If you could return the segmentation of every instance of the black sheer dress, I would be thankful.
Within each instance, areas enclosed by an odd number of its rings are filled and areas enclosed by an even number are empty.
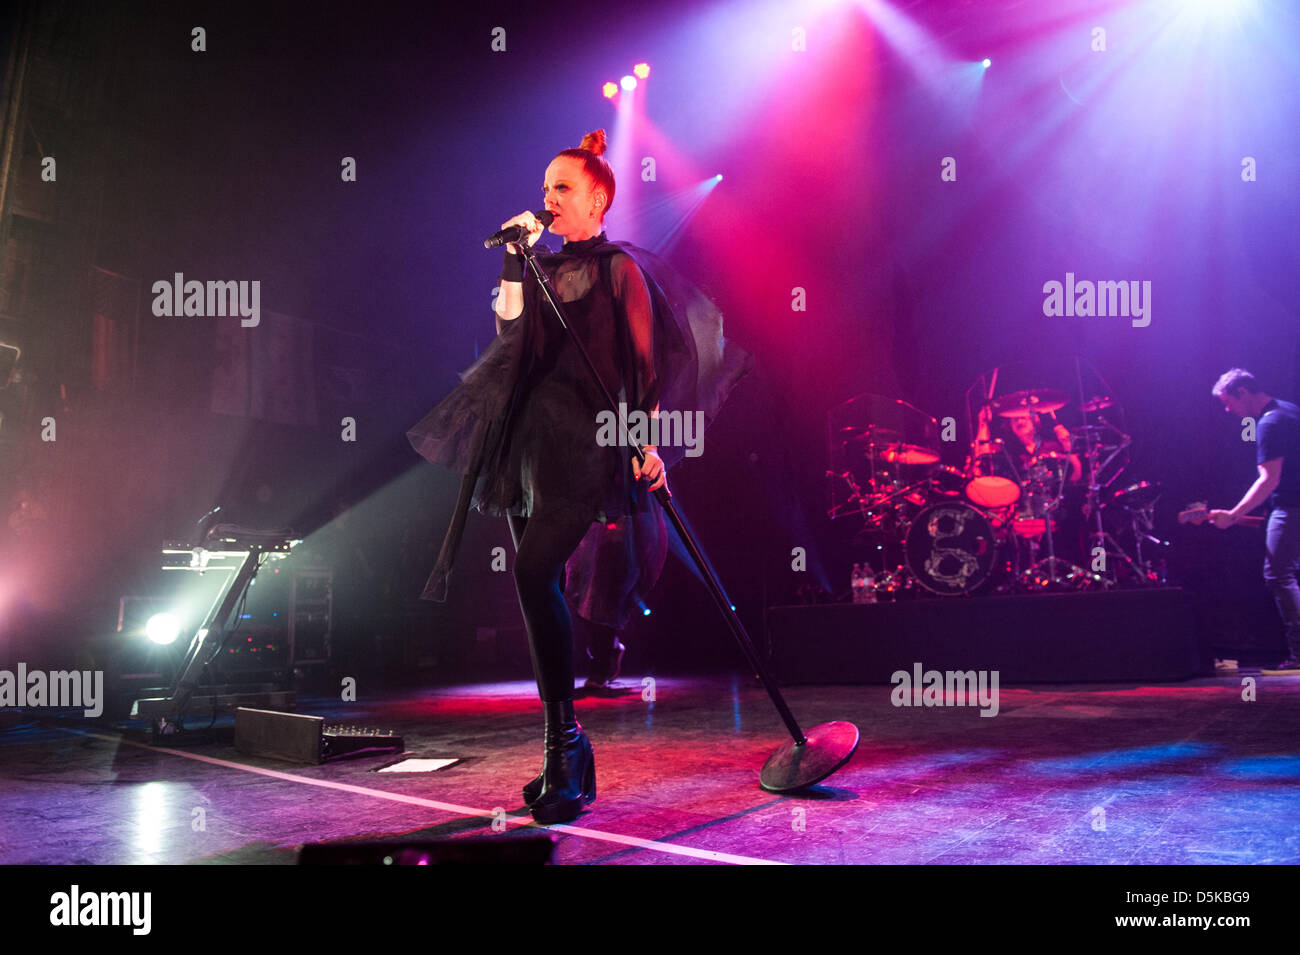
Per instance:
[[[442,601],[469,506],[492,515],[549,516],[600,523],[618,532],[616,551],[593,535],[577,549],[568,592],[579,612],[596,622],[623,625],[629,601],[628,576],[657,576],[667,544],[652,526],[663,522],[645,482],[634,481],[628,447],[598,445],[598,414],[608,406],[566,331],[561,327],[530,270],[523,284],[524,309],[462,375],[462,384],[407,433],[414,448],[429,460],[463,474],[459,498],[437,563],[421,596]],[[538,260],[558,292],[566,314],[615,401],[648,414],[658,402],[662,410],[703,411],[706,424],[713,419],[733,385],[751,369],[752,357],[723,338],[721,313],[702,293],[656,256],[629,244],[609,242],[604,233],[589,240],[565,243],[559,254],[537,245]],[[623,554],[622,586],[612,586],[609,566],[599,573],[600,555]],[[680,458],[683,448],[659,447],[666,464]],[[649,589],[643,578],[635,590]]]

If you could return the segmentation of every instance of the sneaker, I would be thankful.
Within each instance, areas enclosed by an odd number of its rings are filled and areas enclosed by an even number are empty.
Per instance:
[[[621,664],[627,648],[615,637],[608,656],[601,660],[597,660],[588,649],[588,657],[591,662],[586,687],[590,689],[613,685],[621,670]]]
[[[1265,675],[1293,675],[1300,674],[1300,660],[1293,656],[1274,667],[1270,668],[1261,669],[1261,673]]]
[[[595,697],[614,698],[628,695],[635,692],[635,688],[612,681],[600,681],[589,679],[582,688],[575,693],[575,697]]]

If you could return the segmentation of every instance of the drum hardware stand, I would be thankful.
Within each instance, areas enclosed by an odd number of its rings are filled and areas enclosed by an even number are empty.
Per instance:
[[[1169,547],[1170,543],[1152,535],[1154,507],[1157,498],[1140,507],[1124,506],[1129,515],[1134,540],[1136,559],[1128,562],[1131,568],[1146,585],[1159,585],[1159,576],[1149,562],[1143,559],[1142,549],[1143,539],[1163,547]]]
[[[841,504],[833,506],[828,513],[828,517],[833,520],[852,513],[861,514],[866,513],[863,504],[866,502],[861,489],[850,471],[836,472],[828,469],[825,473],[826,477],[843,479],[849,486],[850,493],[846,500]],[[856,510],[845,510],[850,505],[858,505]]]
[[[874,489],[874,476],[868,483],[872,486],[866,494],[850,472],[835,472],[828,469],[825,473],[827,477],[837,477],[843,479],[849,486],[852,491],[844,503],[831,508],[827,516],[832,520],[852,514],[862,517],[868,524],[879,526],[886,513],[874,510],[880,505],[899,495],[913,490],[917,485],[881,496]],[[854,505],[853,509],[848,509],[850,505]]]
[[[921,489],[929,482],[919,481],[871,500],[867,509],[868,514],[873,509],[885,505],[893,506],[896,500]]]
[[[1009,555],[1000,568],[1007,572],[1002,581],[997,587],[995,592],[1003,595],[1014,595],[1020,591],[1021,554],[1021,543],[1011,526],[1012,519],[1009,515],[1003,525]],[[1034,542],[1030,541],[1031,547]]]
[[[1047,557],[1035,561],[1021,573],[1020,578],[1025,583],[1036,580],[1042,580],[1041,573],[1045,567],[1047,571],[1045,586],[1059,586],[1066,583],[1076,587],[1087,577],[1087,571],[1080,567],[1055,555],[1053,526],[1055,514],[1064,498],[1064,489],[1069,471],[1063,468],[1054,487],[1040,476],[1035,477],[1035,470],[1031,467],[1024,485],[1024,493],[1032,506],[1036,494],[1044,494],[1047,500],[1042,509]],[[1037,541],[1031,541],[1031,557],[1037,557]],[[1067,570],[1063,577],[1060,572],[1060,566]],[[1040,444],[1034,451],[1036,456],[1041,449]],[[1065,463],[1068,468],[1068,456]]]
[[[1087,449],[1085,454],[1089,467],[1089,480],[1084,508],[1096,518],[1096,530],[1090,532],[1088,539],[1089,556],[1097,546],[1101,546],[1107,558],[1106,570],[1102,578],[1107,589],[1118,584],[1118,574],[1109,559],[1112,555],[1117,557],[1136,574],[1142,576],[1136,564],[1119,543],[1104,527],[1100,494],[1103,486],[1098,483],[1099,474],[1131,443],[1131,437],[1120,433],[1121,443],[1113,449],[1104,462],[1099,461],[1103,449],[1098,436],[1091,432],[1086,432]],[[1106,485],[1113,483],[1118,474]]]
[[[1079,580],[1087,578],[1088,572],[1083,568],[1055,555],[1052,530],[1053,516],[1057,508],[1056,501],[1046,507],[1046,517],[1044,521],[1044,535],[1046,542],[1047,557],[1032,564],[1022,572],[1021,577],[1025,582],[1031,580],[1045,567],[1048,571],[1045,584],[1056,586],[1064,584],[1076,585]],[[1059,570],[1063,566],[1066,570],[1065,576],[1061,576]],[[1031,549],[1036,548],[1037,544],[1032,544]]]
[[[760,774],[760,785],[764,790],[781,793],[802,790],[823,780],[847,764],[858,746],[860,735],[856,725],[846,721],[834,721],[814,726],[807,734],[803,732],[774,681],[768,673],[739,617],[705,556],[673,504],[666,483],[653,493],[691,556],[714,601],[752,670],[761,680],[791,737],[768,758]],[[567,320],[549,276],[541,267],[531,246],[526,240],[516,244],[538,281],[543,294],[580,355],[610,410],[617,416],[618,406],[592,362],[580,338]],[[633,457],[640,465],[645,463],[644,449],[637,442],[629,440]]]
[[[1101,575],[1104,582],[1104,587],[1109,588],[1116,586],[1118,582],[1118,575],[1112,563],[1112,558],[1117,558],[1135,574],[1142,576],[1137,564],[1124,550],[1113,536],[1102,528],[1099,514],[1098,519],[1099,529],[1090,533],[1088,539],[1090,556],[1098,546],[1102,547],[1106,558],[1106,572]],[[1101,572],[1090,572],[1095,575]]]

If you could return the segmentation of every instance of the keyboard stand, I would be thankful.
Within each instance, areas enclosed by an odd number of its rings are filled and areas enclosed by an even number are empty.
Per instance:
[[[154,741],[181,732],[186,715],[213,715],[242,706],[292,710],[294,693],[276,689],[273,684],[208,686],[202,695],[198,693],[205,668],[220,654],[233,630],[229,624],[235,609],[266,559],[284,559],[299,541],[284,531],[260,531],[220,524],[209,532],[205,543],[191,548],[172,542],[163,544],[164,570],[188,570],[203,573],[209,570],[231,570],[235,565],[221,561],[241,561],[221,588],[200,628],[196,631],[166,696],[136,699],[131,707],[131,718],[151,721]],[[179,554],[191,557],[188,566],[176,563]]]

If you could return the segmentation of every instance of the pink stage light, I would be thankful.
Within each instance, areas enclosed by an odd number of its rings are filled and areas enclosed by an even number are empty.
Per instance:
[[[631,75],[625,75],[621,80],[620,84],[623,90],[630,92],[636,88],[637,84],[637,78]]]
[[[618,85],[611,81],[603,84],[602,90],[604,97],[612,99],[616,94],[618,90]]]
[[[638,78],[642,80],[646,79],[649,75],[650,69],[649,64],[642,62],[633,67],[633,74]]]

